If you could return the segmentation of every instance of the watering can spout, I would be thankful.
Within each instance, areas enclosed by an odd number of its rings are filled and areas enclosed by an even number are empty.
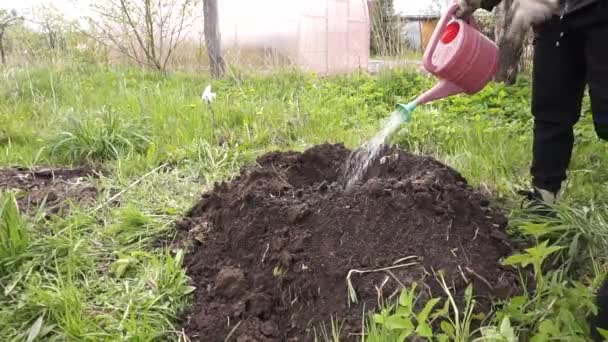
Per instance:
[[[418,97],[414,102],[418,105],[424,104],[435,100],[444,98],[461,93],[465,92],[465,90],[456,84],[445,79],[441,79],[434,87],[429,90]]]
[[[410,122],[412,115],[412,113],[418,105],[420,105],[439,99],[464,92],[466,91],[457,85],[447,80],[443,79],[432,88],[418,97],[417,99],[407,104],[398,103],[395,110],[402,115],[403,122]]]
[[[396,111],[403,116],[402,117],[403,122],[408,122],[411,120],[412,114],[417,105],[415,101],[408,104],[404,104],[398,103],[396,107]]]

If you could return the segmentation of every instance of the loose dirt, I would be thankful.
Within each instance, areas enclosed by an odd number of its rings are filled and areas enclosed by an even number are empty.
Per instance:
[[[14,191],[21,211],[30,212],[41,208],[48,214],[56,214],[62,207],[62,203],[68,199],[84,204],[88,202],[93,202],[97,194],[96,188],[88,179],[96,175],[92,169],[88,168],[63,169],[61,168],[40,168],[36,169],[16,168],[0,169],[0,191]]]
[[[427,295],[443,295],[435,274],[441,270],[456,293],[461,293],[470,281],[480,302],[487,302],[494,297],[504,298],[513,294],[516,282],[514,275],[499,265],[499,260],[512,252],[508,239],[502,230],[506,224],[505,216],[490,207],[488,199],[471,188],[459,173],[431,158],[413,155],[395,148],[385,148],[372,163],[363,178],[348,191],[344,191],[344,164],[351,152],[340,144],[324,144],[302,152],[269,153],[257,159],[257,165],[243,168],[239,176],[229,183],[216,184],[213,190],[204,194],[201,199],[177,225],[188,244],[187,270],[195,287],[194,304],[184,318],[184,329],[193,341],[222,342],[231,331],[235,341],[311,341],[321,322],[336,318],[343,322],[342,337],[360,333],[362,305],[368,310],[376,308],[379,297],[395,297],[401,287],[417,282]],[[408,265],[384,271],[350,275],[358,302],[348,304],[347,277],[350,270],[372,270],[397,265]]]

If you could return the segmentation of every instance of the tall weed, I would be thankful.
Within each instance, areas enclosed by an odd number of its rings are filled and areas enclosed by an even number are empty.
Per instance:
[[[93,163],[119,159],[128,155],[144,151],[150,142],[145,126],[136,121],[123,118],[115,112],[109,109],[104,109],[96,117],[82,117],[75,115],[70,116],[66,129],[53,138],[50,143],[51,155],[55,160],[72,164],[81,163]]]
[[[21,217],[14,194],[10,193],[0,193],[0,273],[6,272],[10,269],[15,267],[15,263],[19,256],[27,250],[30,242],[30,236],[26,223]]]

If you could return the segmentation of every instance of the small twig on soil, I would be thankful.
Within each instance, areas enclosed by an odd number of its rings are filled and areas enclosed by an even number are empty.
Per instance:
[[[227,335],[223,342],[225,342],[229,341],[230,337],[234,334],[241,323],[241,321],[239,321],[231,330]]]
[[[286,177],[286,173],[285,175],[283,171],[282,173],[281,170],[277,170],[277,169],[273,163],[272,168],[273,170],[276,174],[277,178],[283,182],[285,186],[291,189],[293,189],[292,185],[289,183]],[[293,193],[293,190],[292,191]]]
[[[115,200],[121,196],[126,192],[138,184],[146,178],[160,169],[164,168],[165,167],[169,164],[165,163],[155,168],[144,175],[130,184],[124,189],[119,192],[115,195],[109,198],[108,200],[96,207],[91,211],[88,213],[90,214],[94,213]]]
[[[476,223],[475,226],[476,224],[476,228],[474,236],[472,240],[472,241],[476,240],[476,239],[478,236],[479,231],[479,227]]]
[[[367,270],[363,270],[351,269],[348,273],[346,279],[348,292],[349,302],[349,306],[351,301],[356,304],[357,298],[356,292],[352,284],[351,277],[353,273],[362,274],[378,272],[384,271],[392,269],[407,267],[419,264],[418,262],[409,263],[396,265],[395,265],[378,269]]]
[[[450,236],[450,232],[453,225],[453,219],[451,219],[447,229],[446,236],[446,241],[449,241]]]
[[[398,259],[392,263],[394,264],[392,265],[397,264],[410,259],[419,258],[418,256],[412,255],[413,256],[409,256]]]
[[[469,267],[465,267],[465,268],[467,271],[468,272],[476,277],[483,282],[484,282],[485,285],[487,285],[489,289],[493,289],[494,288],[487,279],[480,275],[470,268]]]
[[[378,286],[374,286],[377,293],[377,303],[378,307],[382,307],[381,299],[382,295],[382,291],[380,287],[379,289]]]
[[[459,250],[457,249],[459,248],[452,248],[454,249],[450,249],[450,253],[456,258],[458,257],[455,251]]]
[[[422,266],[422,268],[423,274],[419,280],[419,282],[426,290],[427,295],[430,297],[432,297],[432,292],[431,288],[425,281],[427,276],[432,276],[432,274],[428,272],[424,266]]]
[[[282,302],[286,304],[287,303],[291,303],[292,299],[292,295],[291,286],[289,286],[288,289],[287,294],[288,298],[284,298],[284,294],[282,292]]]
[[[171,333],[176,335],[179,338],[176,340],[186,342],[191,342],[191,341],[188,337],[183,329],[181,330],[169,330],[171,329],[165,331],[168,333]]]
[[[464,255],[466,263],[469,264],[471,264],[470,260],[462,243],[462,241],[459,237],[459,243],[461,247],[463,255]]]
[[[388,296],[388,300],[391,301],[392,301],[392,300],[395,296],[401,292],[399,288],[397,288],[392,294]]]
[[[361,323],[361,342],[365,342],[365,320],[366,314],[365,307],[365,303],[363,303],[362,313],[361,318],[362,316]]]
[[[403,289],[407,288],[406,285],[403,284],[394,274],[394,273],[389,270],[385,271],[391,276],[393,277],[393,278]]]
[[[426,293],[429,297],[430,299],[432,296],[432,290],[430,286],[426,283],[422,281],[421,280],[422,287],[423,285],[426,290]]]
[[[469,282],[469,281],[466,276],[465,276],[463,271],[460,265],[458,265],[458,268],[462,277],[466,284],[470,283]]]
[[[266,248],[263,254],[261,261],[261,263],[264,263],[267,253],[269,250],[269,243],[267,243],[266,246]]]
[[[380,286],[381,287],[375,286],[374,286],[377,292],[377,297],[378,307],[382,307],[381,299],[382,297],[382,290],[384,286],[385,286],[389,279],[389,278],[390,277],[386,276]]]

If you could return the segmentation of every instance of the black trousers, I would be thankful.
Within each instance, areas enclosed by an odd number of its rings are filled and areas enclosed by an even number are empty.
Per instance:
[[[608,0],[601,0],[585,8],[562,17],[555,16],[535,28],[536,35],[534,51],[532,97],[532,111],[534,118],[533,160],[531,170],[534,186],[557,193],[566,177],[566,172],[570,162],[574,141],[573,127],[580,117],[582,100],[585,88],[588,84],[595,129],[598,136],[608,141]]]

